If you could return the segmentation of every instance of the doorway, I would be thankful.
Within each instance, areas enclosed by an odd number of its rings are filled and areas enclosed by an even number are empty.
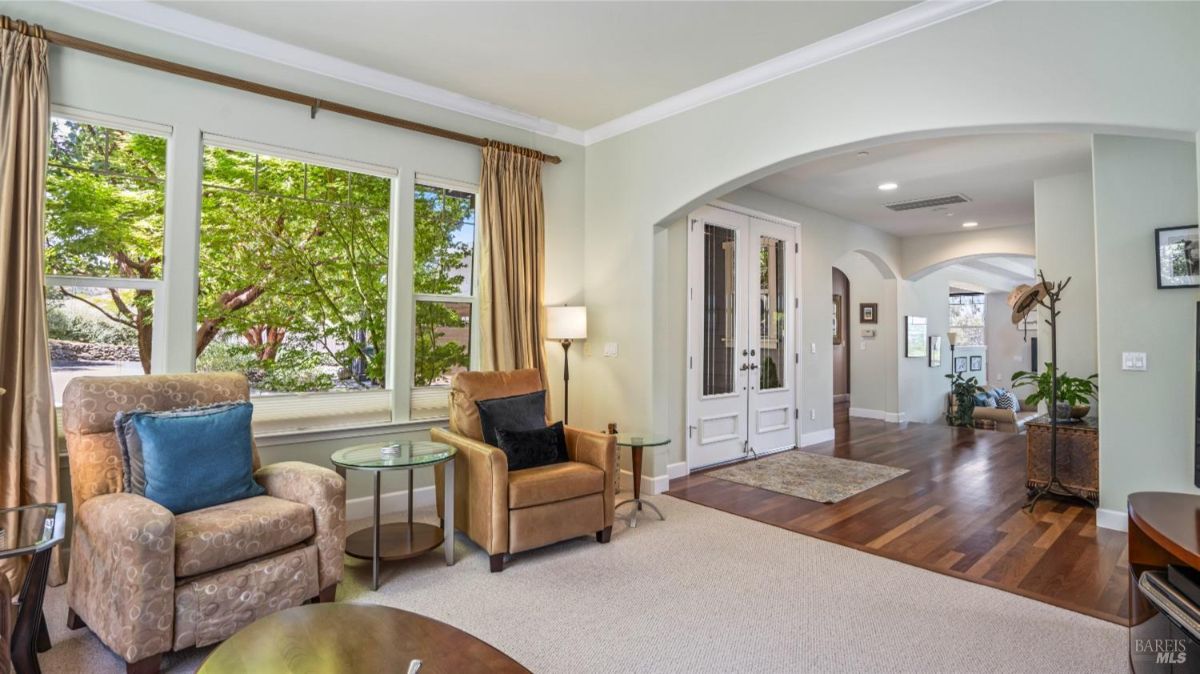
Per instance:
[[[851,341],[850,328],[850,280],[840,268],[832,267],[833,333],[832,359],[833,369],[833,418],[836,435],[848,427],[850,415],[851,393],[851,349],[849,345]]]
[[[795,447],[796,443],[796,367],[795,334],[796,322],[795,278],[798,249],[795,226],[707,205],[690,215],[688,223],[688,465],[694,469]]]

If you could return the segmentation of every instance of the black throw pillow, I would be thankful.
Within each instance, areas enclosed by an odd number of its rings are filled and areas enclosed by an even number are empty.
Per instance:
[[[496,433],[497,429],[514,430],[520,431],[546,428],[545,401],[545,390],[527,394],[476,401],[480,417],[483,442],[498,447]]]
[[[567,450],[564,430],[562,422],[557,422],[551,426],[532,430],[513,430],[497,429],[497,446],[504,452],[508,459],[508,469],[512,471],[559,463],[567,460]]]

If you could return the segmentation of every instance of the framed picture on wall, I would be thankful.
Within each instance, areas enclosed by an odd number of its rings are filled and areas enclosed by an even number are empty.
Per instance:
[[[970,371],[974,372],[977,371],[981,371],[983,366],[983,357],[979,355],[971,355],[970,358]]]
[[[964,356],[954,357],[953,367],[955,373],[963,373],[967,371],[968,361],[967,357]]]
[[[1157,270],[1157,285],[1158,289],[1175,288],[1200,288],[1200,227],[1193,225],[1189,226],[1161,228],[1155,230],[1155,239]]]
[[[928,352],[927,331],[927,319],[924,317],[912,316],[906,316],[906,357],[913,358],[922,358],[926,357]]]
[[[843,313],[843,297],[839,294],[833,294],[833,319],[832,323],[833,345],[841,345],[843,342],[843,332],[844,328],[842,319]]]
[[[860,323],[865,323],[874,324],[878,322],[878,307],[877,303],[860,303]]]
[[[929,367],[939,367],[941,364],[941,348],[942,338],[939,334],[935,336],[929,336]]]

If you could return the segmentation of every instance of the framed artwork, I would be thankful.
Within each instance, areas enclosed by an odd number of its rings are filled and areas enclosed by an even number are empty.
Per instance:
[[[843,342],[843,327],[842,322],[843,308],[843,297],[839,294],[833,294],[833,319],[832,323],[833,341],[833,345],[841,345]]]
[[[1155,242],[1157,273],[1157,285],[1158,289],[1175,288],[1200,288],[1200,226],[1188,226],[1161,228],[1155,229]]]
[[[874,324],[878,322],[878,307],[877,303],[860,303],[860,323]]]
[[[906,316],[906,357],[913,358],[922,358],[926,357],[928,352],[927,331],[927,319],[924,317],[912,316]]]
[[[964,356],[954,357],[953,367],[955,373],[963,373],[967,371],[968,361],[967,357]]]
[[[981,371],[983,366],[983,357],[979,355],[971,355],[970,358],[970,371],[974,372],[977,371]]]
[[[939,367],[941,364],[941,349],[942,337],[939,335],[929,337],[929,367]]]

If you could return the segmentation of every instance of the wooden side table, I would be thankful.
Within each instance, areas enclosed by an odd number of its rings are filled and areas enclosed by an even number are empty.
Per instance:
[[[637,514],[645,506],[649,506],[665,522],[665,517],[657,507],[640,497],[644,447],[661,446],[669,443],[670,439],[663,436],[646,435],[623,433],[617,435],[616,446],[621,447],[630,447],[633,466],[632,474],[634,498],[626,500],[616,505],[615,510],[629,504],[634,504],[629,517],[629,526],[634,529],[637,525]]]
[[[1170,577],[1171,573],[1195,574],[1200,571],[1200,495],[1162,492],[1137,492],[1128,497],[1128,540],[1130,628],[1129,643],[1130,663],[1134,672],[1140,674],[1194,671],[1195,661],[1200,655],[1200,642],[1197,638],[1196,602],[1177,589]]]
[[[1094,502],[1098,502],[1098,476],[1099,428],[1097,417],[1089,417],[1074,423],[1062,423],[1058,424],[1057,475],[1062,484]],[[1049,465],[1051,425],[1047,417],[1041,416],[1026,423],[1027,445],[1027,488],[1033,490],[1047,485],[1050,475]]]
[[[12,661],[16,671],[22,674],[41,674],[36,652],[49,650],[51,646],[43,613],[43,602],[48,578],[52,549],[65,538],[65,504],[59,503],[0,509],[0,559],[32,555],[19,596],[19,605],[10,648]]]

